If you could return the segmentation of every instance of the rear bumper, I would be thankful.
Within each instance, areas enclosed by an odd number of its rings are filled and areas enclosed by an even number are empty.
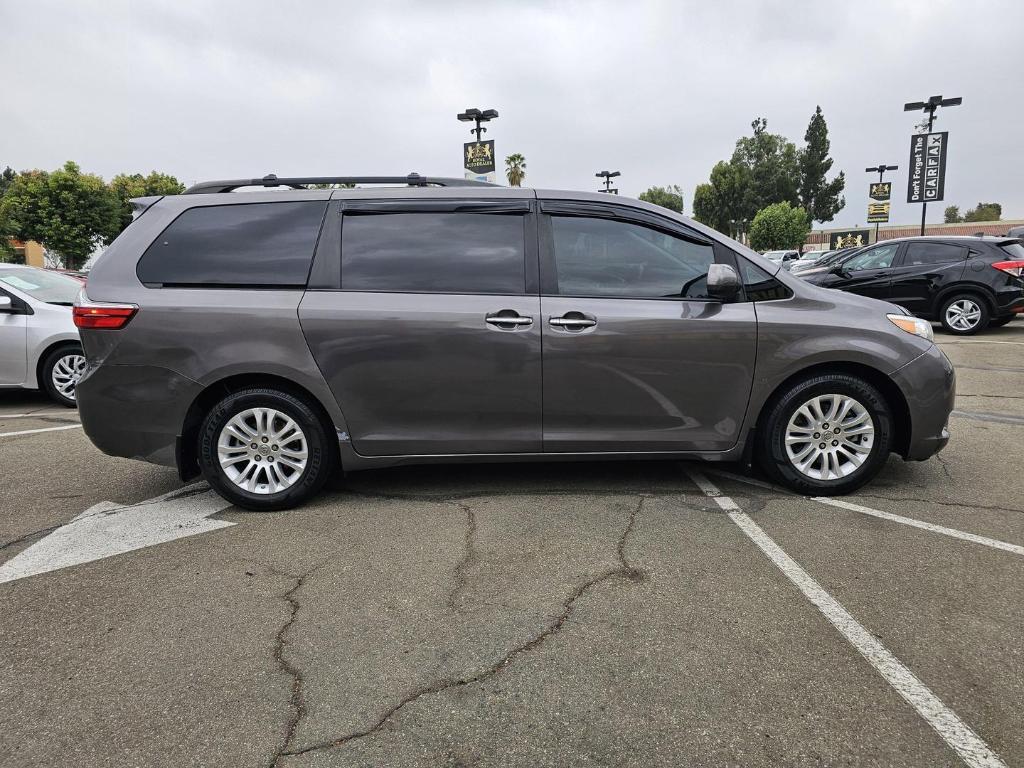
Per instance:
[[[923,461],[941,451],[949,441],[948,421],[955,402],[955,372],[953,366],[937,345],[895,372],[892,377],[903,393],[907,402],[910,420],[910,435],[902,458],[909,461]]]
[[[202,390],[201,384],[165,368],[155,366],[101,365],[87,371],[77,386],[76,397],[84,431],[97,448],[109,455],[136,459],[171,467],[176,466],[176,442],[189,407]]]

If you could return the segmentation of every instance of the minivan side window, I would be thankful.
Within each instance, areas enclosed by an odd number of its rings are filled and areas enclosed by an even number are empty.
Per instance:
[[[880,246],[861,253],[852,257],[842,264],[843,269],[850,272],[891,267],[899,246],[898,242],[893,244]]]
[[[758,302],[792,298],[793,294],[791,290],[781,282],[759,267],[739,255],[737,259],[747,301]]]
[[[190,208],[176,218],[147,249],[137,265],[137,275],[143,284],[171,286],[305,287],[315,247],[327,205],[327,201],[301,201],[294,202],[252,203]]]
[[[679,298],[708,298],[706,277],[714,258],[713,246],[692,241],[637,224],[604,218],[552,216],[550,220],[557,291],[559,295],[573,296],[650,299]]]
[[[931,242],[910,242],[907,247],[904,258],[904,265],[923,265],[949,263],[957,261],[962,261],[965,257],[965,249],[960,246],[945,243]]]
[[[525,294],[525,218],[521,215],[454,212],[420,212],[416,213],[391,213],[345,214],[342,227],[341,284],[343,290],[373,292],[446,293],[519,295]]]

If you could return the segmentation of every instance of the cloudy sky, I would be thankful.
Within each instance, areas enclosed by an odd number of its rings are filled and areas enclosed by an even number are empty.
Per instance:
[[[771,129],[801,143],[808,119],[819,103],[829,123],[835,169],[847,171],[847,205],[835,224],[864,224],[869,165],[898,164],[893,221],[916,221],[920,207],[904,204],[910,133],[920,116],[902,112],[902,104],[937,94],[964,97],[963,106],[941,112],[936,129],[951,131],[945,203],[931,206],[929,221],[940,221],[944,205],[1001,202],[1005,218],[1024,218],[1024,4],[1020,0],[804,2],[655,1],[569,2],[514,1],[329,2],[152,0],[73,2],[0,0],[0,86],[4,117],[0,127],[0,166],[53,169],[69,158],[107,178],[121,172],[164,170],[187,182],[214,178],[280,175],[419,173],[461,176],[461,145],[469,132],[454,116],[467,107],[497,108],[501,116],[489,129],[500,157],[519,151],[527,157],[527,186],[596,190],[598,169],[621,170],[620,191],[634,196],[652,184],[678,183],[689,214],[693,189],[761,115]]]

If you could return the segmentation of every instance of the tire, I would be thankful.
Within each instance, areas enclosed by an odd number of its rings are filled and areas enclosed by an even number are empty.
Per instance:
[[[71,343],[56,348],[47,355],[40,370],[40,375],[42,387],[53,401],[61,405],[71,408],[77,407],[75,391],[85,367],[85,356],[80,344]]]
[[[776,481],[802,495],[837,495],[849,493],[870,481],[886,462],[892,442],[892,416],[888,403],[876,388],[860,378],[844,374],[822,374],[797,383],[775,397],[768,406],[759,439],[759,462],[766,473]],[[831,409],[834,404],[843,415],[839,425],[826,419],[837,414]],[[807,436],[807,442],[795,440],[787,445],[787,434],[795,438]],[[808,419],[816,415],[815,402],[821,418]]]
[[[293,508],[303,503],[320,490],[334,469],[335,455],[328,441],[328,433],[319,417],[305,401],[288,393],[268,388],[253,388],[229,394],[208,411],[200,430],[198,440],[198,457],[203,476],[213,489],[225,499],[244,509],[255,511],[273,511]],[[222,466],[222,457],[228,462]]]
[[[989,328],[1003,327],[1015,319],[1016,315],[1014,314],[990,319],[988,325]]]
[[[955,335],[970,335],[983,331],[990,323],[990,313],[986,302],[976,294],[969,293],[953,294],[943,302],[939,315],[939,319],[944,329],[948,332]]]

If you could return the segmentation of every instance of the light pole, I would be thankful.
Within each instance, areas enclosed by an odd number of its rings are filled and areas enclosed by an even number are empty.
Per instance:
[[[605,188],[597,191],[610,194],[618,194],[618,188],[611,188],[611,178],[618,177],[622,174],[618,171],[611,172],[606,170],[595,174],[596,177],[604,179]]]
[[[898,169],[898,166],[892,165],[879,164],[874,167],[869,167],[865,169],[868,173],[878,172],[879,175],[878,180],[880,184],[883,180],[883,176],[886,171],[894,171]],[[875,221],[875,241],[877,244],[878,238],[879,222]]]
[[[931,134],[936,110],[940,107],[948,107],[957,106],[962,103],[962,97],[944,98],[941,95],[931,96],[926,102],[915,102],[905,103],[904,107],[904,111],[923,111],[928,114],[927,127],[927,133]],[[922,213],[920,234],[924,236],[927,206],[927,202],[922,202]]]
[[[475,122],[475,127],[470,132],[476,134],[476,141],[481,142],[482,133],[487,131],[486,127],[482,127],[482,123],[498,118],[499,114],[496,110],[492,109],[481,110],[477,108],[468,108],[464,112],[457,115],[458,120],[464,122]]]

